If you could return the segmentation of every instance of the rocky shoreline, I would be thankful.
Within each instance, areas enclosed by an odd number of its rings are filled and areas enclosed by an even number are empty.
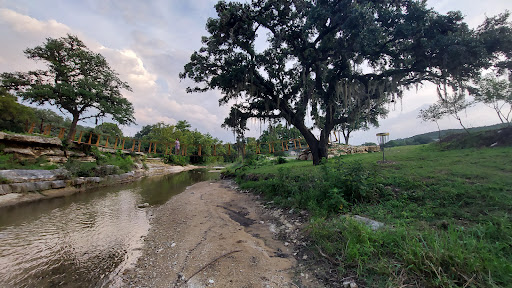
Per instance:
[[[68,171],[64,169],[48,170],[0,170],[0,179],[9,183],[0,184],[0,208],[10,206],[70,195],[83,192],[95,188],[115,185],[137,181],[145,177],[151,177],[177,173],[198,168],[197,166],[174,166],[161,163],[147,163],[147,169],[140,168],[127,173],[116,175],[110,175],[103,177],[80,177],[70,178]]]

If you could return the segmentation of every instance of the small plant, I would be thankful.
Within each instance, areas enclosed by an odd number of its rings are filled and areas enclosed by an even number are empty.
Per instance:
[[[10,184],[11,182],[10,180],[0,176],[0,184]]]
[[[277,159],[277,164],[283,164],[288,162],[286,158],[279,156]]]

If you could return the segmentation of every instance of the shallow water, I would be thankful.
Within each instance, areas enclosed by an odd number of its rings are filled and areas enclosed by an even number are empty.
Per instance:
[[[216,173],[209,173],[204,170],[195,170],[140,181],[120,186],[103,188],[62,198],[48,200],[16,207],[0,208],[0,287],[96,287],[117,286],[118,275],[137,260],[142,242],[149,229],[150,210],[136,207],[143,202],[155,205],[163,204],[173,196],[183,191],[188,185],[218,177]]]

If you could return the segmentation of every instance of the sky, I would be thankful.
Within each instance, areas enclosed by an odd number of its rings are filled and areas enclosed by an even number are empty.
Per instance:
[[[229,106],[219,106],[218,99],[222,96],[219,91],[187,94],[185,88],[194,84],[189,80],[181,80],[178,76],[194,51],[201,47],[200,36],[206,36],[205,24],[208,18],[217,16],[214,9],[215,0],[79,0],[75,1],[55,0],[0,0],[0,72],[26,71],[44,67],[39,63],[27,59],[23,53],[24,49],[42,44],[48,37],[57,38],[71,34],[76,35],[93,51],[103,55],[122,80],[128,82],[134,92],[123,91],[123,95],[133,104],[137,125],[120,126],[126,136],[132,136],[144,126],[161,122],[173,124],[180,120],[186,120],[200,132],[207,133],[226,142],[234,142],[233,132],[220,127],[229,112]],[[407,91],[401,101],[389,106],[390,112],[387,118],[380,121],[380,127],[351,134],[350,144],[356,145],[366,142],[377,142],[376,132],[390,132],[390,140],[438,130],[435,123],[424,123],[416,117],[421,110],[438,100],[434,85],[425,85],[416,90]],[[512,0],[429,0],[426,5],[441,13],[456,10],[461,11],[470,27],[476,27],[488,16],[493,16],[506,10],[512,11]],[[495,124],[500,121],[493,109],[481,104],[470,108],[463,115],[463,122],[468,128]],[[267,126],[257,121],[249,121],[250,130],[245,136],[258,137]],[[447,117],[439,122],[441,129],[460,128],[458,121]],[[83,125],[96,126],[93,121],[79,123]]]

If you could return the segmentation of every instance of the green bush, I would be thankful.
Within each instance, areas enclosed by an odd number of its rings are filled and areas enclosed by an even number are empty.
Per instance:
[[[171,164],[183,166],[187,165],[189,162],[189,158],[188,156],[174,155],[168,155],[164,157],[164,163],[169,164]]]
[[[71,175],[78,177],[93,177],[97,176],[96,174],[96,170],[97,164],[94,162],[82,162],[75,160],[71,160],[71,159],[66,163],[64,164],[65,168],[71,173]]]
[[[24,169],[29,170],[50,170],[57,169],[58,165],[50,163],[44,156],[36,159],[19,159],[21,160],[15,159],[14,154],[6,154],[0,153],[0,170]]]
[[[288,162],[286,159],[286,158],[280,156],[280,157],[277,158],[277,164],[283,164]]]

